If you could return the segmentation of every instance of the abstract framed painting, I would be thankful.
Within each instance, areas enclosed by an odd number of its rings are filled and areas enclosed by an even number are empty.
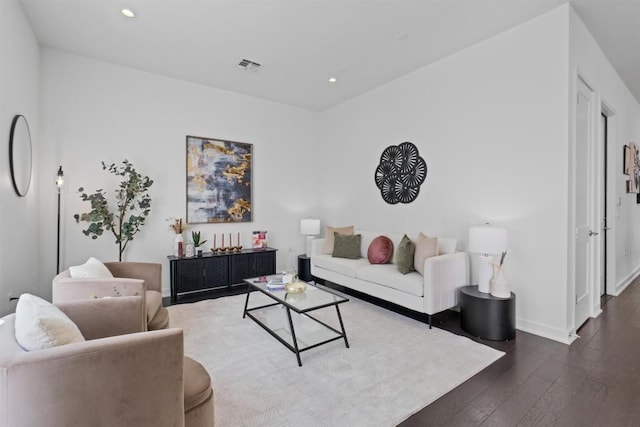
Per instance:
[[[211,223],[252,222],[252,144],[218,139],[200,137],[187,135],[186,140],[186,166],[187,174],[186,178],[187,218],[187,223]]]

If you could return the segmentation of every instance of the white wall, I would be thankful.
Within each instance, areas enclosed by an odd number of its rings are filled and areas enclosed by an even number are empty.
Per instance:
[[[458,238],[458,249],[465,250],[468,227],[488,221],[508,227],[510,241],[505,270],[517,299],[517,327],[566,342],[567,227],[568,49],[568,8],[560,8],[327,111],[323,119],[324,138],[330,157],[326,162],[327,180],[322,196],[323,218],[331,225],[354,225],[364,229],[398,231],[414,236],[420,231],[428,235],[451,236]],[[373,179],[380,154],[387,147],[405,141],[414,142],[428,166],[428,174],[417,200],[410,204],[387,205],[382,199]]]
[[[320,114],[154,75],[48,49],[41,49],[41,134],[47,137],[38,146],[41,174],[35,194],[40,194],[38,206],[20,210],[18,198],[6,209],[4,200],[13,194],[7,177],[2,180],[0,295],[7,292],[7,265],[30,266],[34,256],[20,240],[16,251],[10,234],[32,228],[7,226],[7,215],[20,225],[38,223],[28,219],[39,207],[41,228],[37,239],[41,254],[40,282],[21,286],[47,293],[55,270],[55,173],[59,164],[64,166],[62,267],[82,262],[90,255],[116,260],[117,250],[110,236],[94,241],[84,237],[71,215],[84,209],[76,192],[77,188],[113,188],[99,162],[119,162],[126,157],[154,180],[152,213],[149,223],[128,249],[124,259],[162,262],[165,267],[164,288],[168,292],[168,262],[173,237],[165,218],[185,215],[184,165],[185,134],[252,142],[255,154],[254,223],[197,226],[209,239],[213,232],[241,232],[246,246],[251,229],[269,229],[271,245],[279,248],[278,269],[290,267],[305,245],[297,230],[299,217],[320,216],[324,224],[339,225],[355,224],[360,228],[457,237],[459,249],[465,250],[468,226],[488,221],[509,227],[510,247],[505,269],[517,298],[517,328],[565,342],[574,325],[569,315],[571,305],[569,229],[570,102],[574,72],[578,67],[616,113],[610,163],[618,169],[621,146],[629,140],[639,141],[638,104],[630,95],[571,8],[567,5]],[[430,170],[417,201],[407,205],[387,205],[381,198],[372,178],[382,150],[408,140],[417,145]],[[16,105],[26,100],[28,109],[38,105],[37,78],[35,40],[15,3],[3,3],[2,27],[28,45],[18,49],[3,36],[0,54],[16,63],[14,79],[0,74],[3,89],[16,90],[16,77],[30,96],[12,96]],[[639,232],[634,232],[640,210],[624,191],[624,177],[617,170],[614,188],[623,201],[616,227],[616,288],[621,289],[636,275],[640,260]],[[619,256],[627,248],[629,256]]]
[[[34,181],[37,180],[37,165],[34,164],[31,187],[26,197],[18,197],[14,191],[10,175],[9,152],[9,137],[12,120],[17,113],[25,116],[30,126],[33,152],[37,154],[40,145],[38,109],[39,93],[38,77],[39,47],[21,6],[16,0],[0,1],[0,85],[0,132],[2,143],[0,163],[0,316],[12,311],[16,304],[9,304],[8,293],[18,296],[23,292],[42,294],[43,290],[37,284],[37,278],[39,262],[39,226],[37,218],[37,203],[39,191]]]
[[[613,283],[609,283],[608,293],[618,295],[640,272],[640,207],[637,203],[635,194],[626,193],[626,176],[622,169],[622,155],[624,145],[630,142],[640,145],[640,106],[618,75],[576,13],[571,9],[570,22],[570,70],[575,75],[580,74],[592,88],[597,96],[597,101],[605,104],[613,113],[608,122],[610,131],[608,145],[609,187],[609,225],[613,230],[608,234],[616,243],[609,248],[608,256],[615,260],[614,267]],[[619,196],[621,202],[620,206],[616,206],[616,200]]]
[[[82,224],[76,224],[72,214],[88,210],[77,194],[79,186],[91,191],[99,188],[114,189],[116,184],[107,172],[102,171],[100,162],[118,163],[127,158],[139,171],[155,180],[151,188],[152,208],[148,222],[127,248],[124,259],[163,263],[165,296],[169,288],[169,265],[166,257],[172,253],[173,233],[166,218],[185,217],[186,134],[254,143],[253,223],[193,225],[184,237],[193,229],[202,231],[210,242],[214,233],[241,233],[241,243],[248,248],[252,229],[268,230],[269,245],[278,248],[277,269],[291,268],[297,255],[304,252],[304,237],[299,234],[299,219],[318,212],[318,200],[309,181],[314,175],[318,129],[316,113],[101,62],[49,49],[42,49],[42,132],[46,137],[41,159],[42,167],[54,177],[59,164],[63,165],[66,180],[63,192],[63,245],[62,268],[84,262],[89,255],[105,260],[117,260],[118,250],[111,235],[92,240],[81,233]],[[51,213],[42,217],[48,247],[55,247],[55,189],[43,182],[51,197],[43,197],[43,212]],[[55,273],[55,250],[42,255],[49,278]]]

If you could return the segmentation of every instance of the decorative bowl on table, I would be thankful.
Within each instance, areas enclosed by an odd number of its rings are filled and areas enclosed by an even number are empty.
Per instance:
[[[285,284],[285,292],[293,294],[296,294],[305,292],[307,288],[307,284],[305,282],[296,280]]]

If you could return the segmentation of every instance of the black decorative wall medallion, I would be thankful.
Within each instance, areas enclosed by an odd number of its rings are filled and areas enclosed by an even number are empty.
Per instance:
[[[380,158],[380,162],[375,172],[375,182],[381,193],[383,199],[390,204],[405,203],[409,203],[415,200],[419,193],[420,187],[426,178],[427,172],[427,165],[423,158],[419,156],[418,148],[410,142],[404,142],[397,146],[389,146],[383,152]]]

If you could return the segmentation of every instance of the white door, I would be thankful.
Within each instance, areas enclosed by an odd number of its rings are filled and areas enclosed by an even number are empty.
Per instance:
[[[593,179],[593,154],[593,113],[592,92],[581,79],[578,79],[575,132],[576,141],[575,148],[576,170],[576,198],[575,263],[575,328],[579,328],[591,314],[591,303],[593,292],[592,256],[591,252],[597,237],[597,230],[592,229],[592,207],[594,202]]]

